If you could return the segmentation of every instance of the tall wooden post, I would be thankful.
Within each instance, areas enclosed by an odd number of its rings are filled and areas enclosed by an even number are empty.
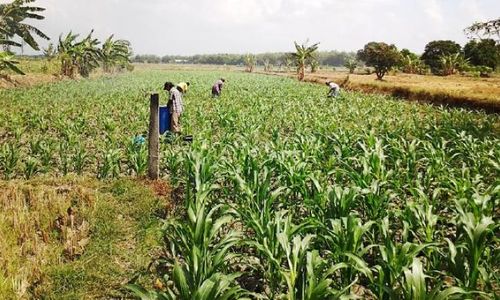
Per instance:
[[[148,175],[151,180],[157,180],[159,177],[159,94],[151,94],[150,101],[150,114],[148,148],[149,153],[148,160]]]

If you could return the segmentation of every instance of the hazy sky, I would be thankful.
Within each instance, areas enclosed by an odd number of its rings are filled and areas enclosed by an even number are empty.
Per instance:
[[[400,48],[406,48],[421,53],[426,43],[436,39],[451,39],[463,44],[467,41],[462,29],[477,21],[483,21],[498,18],[500,14],[500,0],[495,0],[37,0],[37,5],[47,8],[44,21],[33,22],[56,42],[60,33],[71,31],[84,34],[94,28],[98,37],[103,38],[113,33],[118,37],[130,40],[135,53],[166,54],[230,53],[292,51],[294,40],[301,42],[308,39],[312,42],[321,42],[320,50],[357,50],[370,41],[383,41],[396,44]],[[11,1],[0,0],[0,4]]]

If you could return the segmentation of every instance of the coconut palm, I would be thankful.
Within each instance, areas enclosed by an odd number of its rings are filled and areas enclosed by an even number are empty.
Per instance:
[[[320,43],[313,44],[312,46],[308,46],[307,43],[300,45],[296,42],[294,42],[296,50],[296,52],[291,54],[294,60],[297,67],[298,78],[301,82],[304,78],[306,65],[308,61],[314,59],[315,52],[316,52]]]
[[[44,39],[50,39],[42,31],[31,25],[23,23],[26,19],[43,20],[44,16],[38,14],[46,9],[41,7],[27,6],[29,4],[35,2],[35,0],[17,0],[6,4],[0,4],[0,45],[3,45],[6,50],[9,50],[10,45],[20,47],[23,45],[17,42],[11,41],[13,37],[17,36],[21,38],[23,42],[27,44],[35,50],[39,50],[38,44],[35,40],[35,35]]]
[[[111,35],[103,44],[101,50],[101,54],[102,64],[104,72],[108,73],[112,71],[114,66],[121,64],[128,64],[131,51],[130,50],[130,42],[125,40],[113,40],[114,36],[115,35]]]

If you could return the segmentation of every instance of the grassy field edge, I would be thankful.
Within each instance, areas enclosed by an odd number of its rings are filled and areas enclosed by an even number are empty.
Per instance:
[[[4,267],[0,274],[0,293],[4,299],[34,298],[53,299],[76,299],[119,298],[124,296],[123,286],[136,275],[146,272],[151,260],[151,256],[160,243],[161,217],[165,214],[167,189],[166,184],[153,184],[143,181],[124,179],[102,182],[92,179],[73,177],[60,179],[46,179],[42,178],[25,181],[0,181],[0,208],[0,231],[4,247],[0,247],[0,264]]]

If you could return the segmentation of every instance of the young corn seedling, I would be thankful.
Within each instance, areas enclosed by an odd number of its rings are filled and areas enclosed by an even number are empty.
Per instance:
[[[441,281],[437,283],[434,288],[430,289],[426,279],[430,278],[424,273],[422,262],[418,258],[414,258],[411,268],[404,268],[404,278],[401,287],[401,293],[399,297],[403,299],[422,300],[435,300],[458,299],[459,296],[463,297],[468,294],[462,289],[458,287],[451,287],[443,289]]]
[[[367,264],[363,259],[376,245],[367,244],[365,235],[369,232],[375,223],[371,221],[363,224],[361,219],[353,215],[337,219],[329,219],[323,224],[319,224],[320,228],[318,236],[320,243],[332,261],[345,263],[346,267],[341,270],[340,275],[340,279],[343,284],[347,285],[356,280],[356,277],[361,274],[371,279],[372,273]]]
[[[459,283],[463,287],[470,291],[479,290],[480,284],[484,284],[491,287],[489,280],[490,276],[486,275],[490,272],[494,272],[491,268],[496,255],[491,247],[496,243],[494,233],[498,226],[491,217],[482,217],[478,219],[471,213],[463,211],[458,202],[457,207],[459,213],[457,238],[454,244],[450,239],[446,239],[449,248],[447,254],[448,263],[450,272]]]
[[[225,228],[231,224],[232,218],[227,209],[220,205],[208,208],[207,197],[211,190],[198,191],[198,197],[188,205],[187,220],[174,220],[165,224],[164,232],[168,255],[164,260],[166,266],[170,271],[164,278],[166,290],[160,292],[148,291],[137,285],[128,286],[135,294],[143,299],[201,299],[205,300],[216,299],[242,299],[247,293],[234,282],[242,274],[236,273],[229,273],[228,266],[238,256],[230,250],[241,240],[241,234],[232,228],[227,234]]]
[[[81,145],[77,145],[75,149],[75,153],[72,160],[73,162],[73,168],[75,173],[79,175],[82,175],[89,158],[88,154],[84,147]]]
[[[15,174],[16,169],[19,161],[19,150],[13,143],[10,143],[2,145],[0,156],[0,165],[2,170],[4,174],[4,178],[7,180],[11,179]]]
[[[147,149],[145,145],[138,145],[133,141],[128,144],[126,155],[129,168],[136,176],[141,176],[145,174],[147,170],[148,166],[148,162]]]
[[[401,286],[404,269],[409,267],[413,262],[413,261],[423,250],[432,245],[428,244],[415,244],[407,242],[403,243],[397,243],[395,236],[391,232],[389,224],[389,219],[385,218],[379,226],[383,240],[383,244],[379,245],[380,256],[375,267],[377,276],[375,278],[372,282],[372,290],[379,299],[399,299],[398,292],[398,288]]]
[[[40,165],[39,161],[35,158],[33,157],[29,157],[27,161],[25,162],[24,167],[24,178],[28,180],[30,179],[40,171]]]
[[[98,167],[98,179],[106,179],[110,177],[115,178],[119,177],[120,171],[120,166],[121,154],[118,149],[111,149],[105,152],[101,162]]]

